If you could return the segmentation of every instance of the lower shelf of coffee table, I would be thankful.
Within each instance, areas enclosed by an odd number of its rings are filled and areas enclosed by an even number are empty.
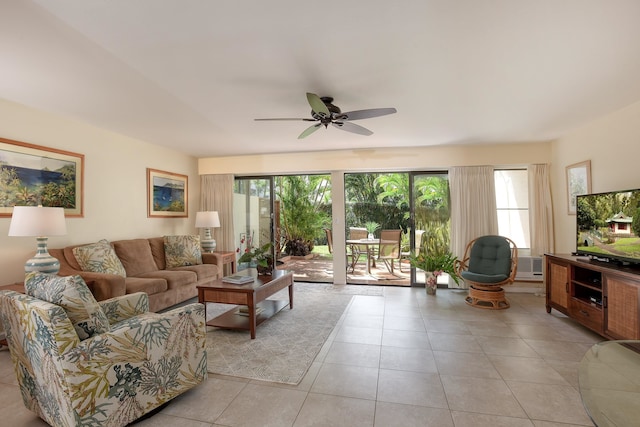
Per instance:
[[[248,313],[245,315],[238,314],[239,307],[235,309],[230,310],[206,322],[206,325],[211,326],[228,329],[235,329],[250,330],[249,317]],[[256,317],[256,325],[260,324],[282,310],[285,306],[289,305],[289,302],[284,300],[264,300],[256,306],[262,308],[262,310]]]

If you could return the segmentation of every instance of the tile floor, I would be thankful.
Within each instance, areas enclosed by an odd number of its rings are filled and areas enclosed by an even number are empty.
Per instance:
[[[295,426],[358,426],[553,427],[592,426],[580,400],[577,381],[577,365],[585,352],[601,338],[555,311],[547,315],[544,306],[544,298],[529,294],[509,294],[511,308],[499,311],[481,310],[464,304],[465,292],[439,289],[437,296],[426,296],[424,289],[385,287],[382,296],[356,295],[303,381],[296,387],[211,375],[205,383],[177,398],[161,412],[136,425],[143,426]],[[0,399],[2,410],[2,425],[21,426],[40,426],[45,424],[23,407],[10,363],[8,350],[0,352]]]

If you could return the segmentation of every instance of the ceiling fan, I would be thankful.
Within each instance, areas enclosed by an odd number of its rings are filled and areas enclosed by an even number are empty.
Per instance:
[[[343,130],[354,133],[366,136],[373,134],[370,130],[350,122],[352,121],[382,116],[398,112],[395,108],[382,108],[359,110],[347,112],[341,112],[340,108],[332,104],[334,98],[330,97],[321,97],[312,93],[306,93],[307,99],[312,109],[311,114],[311,118],[276,118],[254,119],[257,121],[307,121],[316,122],[301,133],[297,139],[302,139],[308,136],[317,130],[323,125],[326,129],[329,124]]]

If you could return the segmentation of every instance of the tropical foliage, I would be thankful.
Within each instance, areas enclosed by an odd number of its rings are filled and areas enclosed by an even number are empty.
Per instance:
[[[0,206],[36,206],[40,204],[43,206],[51,206],[69,208],[76,208],[76,194],[75,167],[72,165],[66,165],[55,172],[59,172],[59,179],[55,182],[39,182],[29,185],[22,181],[18,175],[16,169],[0,161]]]
[[[324,236],[323,228],[331,225],[330,217],[323,209],[323,205],[331,198],[329,176],[319,175],[301,175],[299,176],[281,176],[276,179],[276,194],[281,206],[280,213],[280,223],[283,240],[284,252],[289,255],[298,256],[308,255],[313,249],[315,239]]]

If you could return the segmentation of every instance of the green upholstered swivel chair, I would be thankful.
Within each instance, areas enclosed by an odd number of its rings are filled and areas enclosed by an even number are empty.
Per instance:
[[[458,262],[457,269],[458,273],[469,285],[469,294],[466,298],[466,303],[477,308],[498,309],[505,309],[510,306],[502,286],[514,282],[517,269],[517,247],[511,239],[502,236],[490,235],[476,238],[469,243],[466,248],[464,258]]]

